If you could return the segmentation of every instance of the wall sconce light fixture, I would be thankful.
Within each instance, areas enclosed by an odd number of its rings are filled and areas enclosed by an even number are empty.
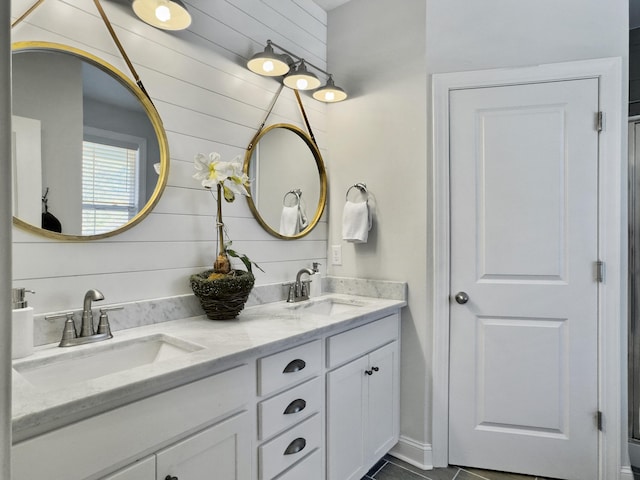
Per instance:
[[[188,28],[192,20],[187,8],[181,0],[134,0],[132,6],[135,13],[140,19],[149,24],[160,29],[169,30],[182,30]]]
[[[267,39],[267,44],[263,52],[255,53],[247,63],[247,68],[257,74],[265,76],[284,76],[283,81],[284,85],[290,88],[298,90],[315,90],[312,96],[317,100],[329,103],[341,101],[347,99],[347,93],[341,88],[335,85],[332,75]],[[328,76],[327,83],[320,88],[321,82],[316,75],[306,67],[308,66]],[[285,53],[279,54],[275,52],[273,46]]]

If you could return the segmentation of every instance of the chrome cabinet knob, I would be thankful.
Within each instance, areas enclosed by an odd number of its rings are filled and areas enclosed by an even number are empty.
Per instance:
[[[469,297],[467,293],[462,291],[456,294],[454,298],[457,303],[462,305],[467,303],[469,301]]]

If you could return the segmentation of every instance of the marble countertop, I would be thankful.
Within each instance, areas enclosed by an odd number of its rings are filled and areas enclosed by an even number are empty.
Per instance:
[[[259,357],[320,336],[356,327],[397,311],[407,303],[403,300],[394,300],[332,293],[304,302],[293,304],[277,302],[245,308],[237,319],[229,321],[210,321],[204,315],[148,325],[115,332],[113,339],[93,344],[63,348],[50,344],[37,347],[33,355],[13,362],[13,440],[17,442],[76,421],[239,365],[252,358]],[[199,349],[165,360],[78,382],[66,380],[65,384],[44,386],[32,384],[15,369],[26,364],[49,364],[59,361],[64,357],[81,357],[96,348],[116,350],[124,342],[135,342],[150,335],[164,335],[197,345]],[[330,315],[314,312],[314,305],[335,299],[339,308]],[[73,362],[82,362],[82,358],[74,358]]]

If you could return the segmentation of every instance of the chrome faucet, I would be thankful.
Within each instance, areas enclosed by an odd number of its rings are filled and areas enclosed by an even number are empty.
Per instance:
[[[124,307],[106,307],[100,309],[100,319],[97,334],[94,328],[94,319],[92,309],[92,302],[103,300],[104,296],[99,290],[91,289],[85,293],[83,304],[82,319],[80,334],[78,335],[76,329],[74,319],[74,312],[68,312],[45,316],[47,320],[59,318],[66,318],[62,336],[59,346],[64,347],[92,343],[113,338],[107,314],[107,311],[120,310]]]
[[[89,289],[84,296],[81,328],[80,337],[88,337],[95,334],[92,309],[92,301],[99,301],[104,300],[104,295],[99,290],[93,289]]]
[[[287,302],[292,303],[307,300],[309,299],[310,279],[306,280],[302,280],[303,274],[313,275],[319,272],[318,266],[321,265],[317,262],[313,262],[312,268],[302,268],[297,273],[295,282],[284,284],[289,287]]]

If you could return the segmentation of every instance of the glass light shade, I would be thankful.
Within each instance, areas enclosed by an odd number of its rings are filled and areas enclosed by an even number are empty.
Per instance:
[[[132,6],[135,13],[138,17],[146,23],[160,29],[169,30],[182,30],[188,28],[192,20],[190,15],[182,1],[178,0],[134,0]]]
[[[289,65],[285,60],[284,56],[275,53],[272,46],[268,43],[263,52],[257,53],[247,62],[247,67],[254,73],[265,76],[281,76],[287,74],[290,69]]]
[[[314,73],[308,71],[303,60],[302,60],[299,66],[284,78],[283,83],[290,88],[300,90],[313,90],[320,86],[320,81]]]
[[[331,76],[330,75],[325,85],[317,90],[312,95],[314,99],[324,102],[331,103],[342,101],[347,98],[347,93],[340,87],[336,86]]]

